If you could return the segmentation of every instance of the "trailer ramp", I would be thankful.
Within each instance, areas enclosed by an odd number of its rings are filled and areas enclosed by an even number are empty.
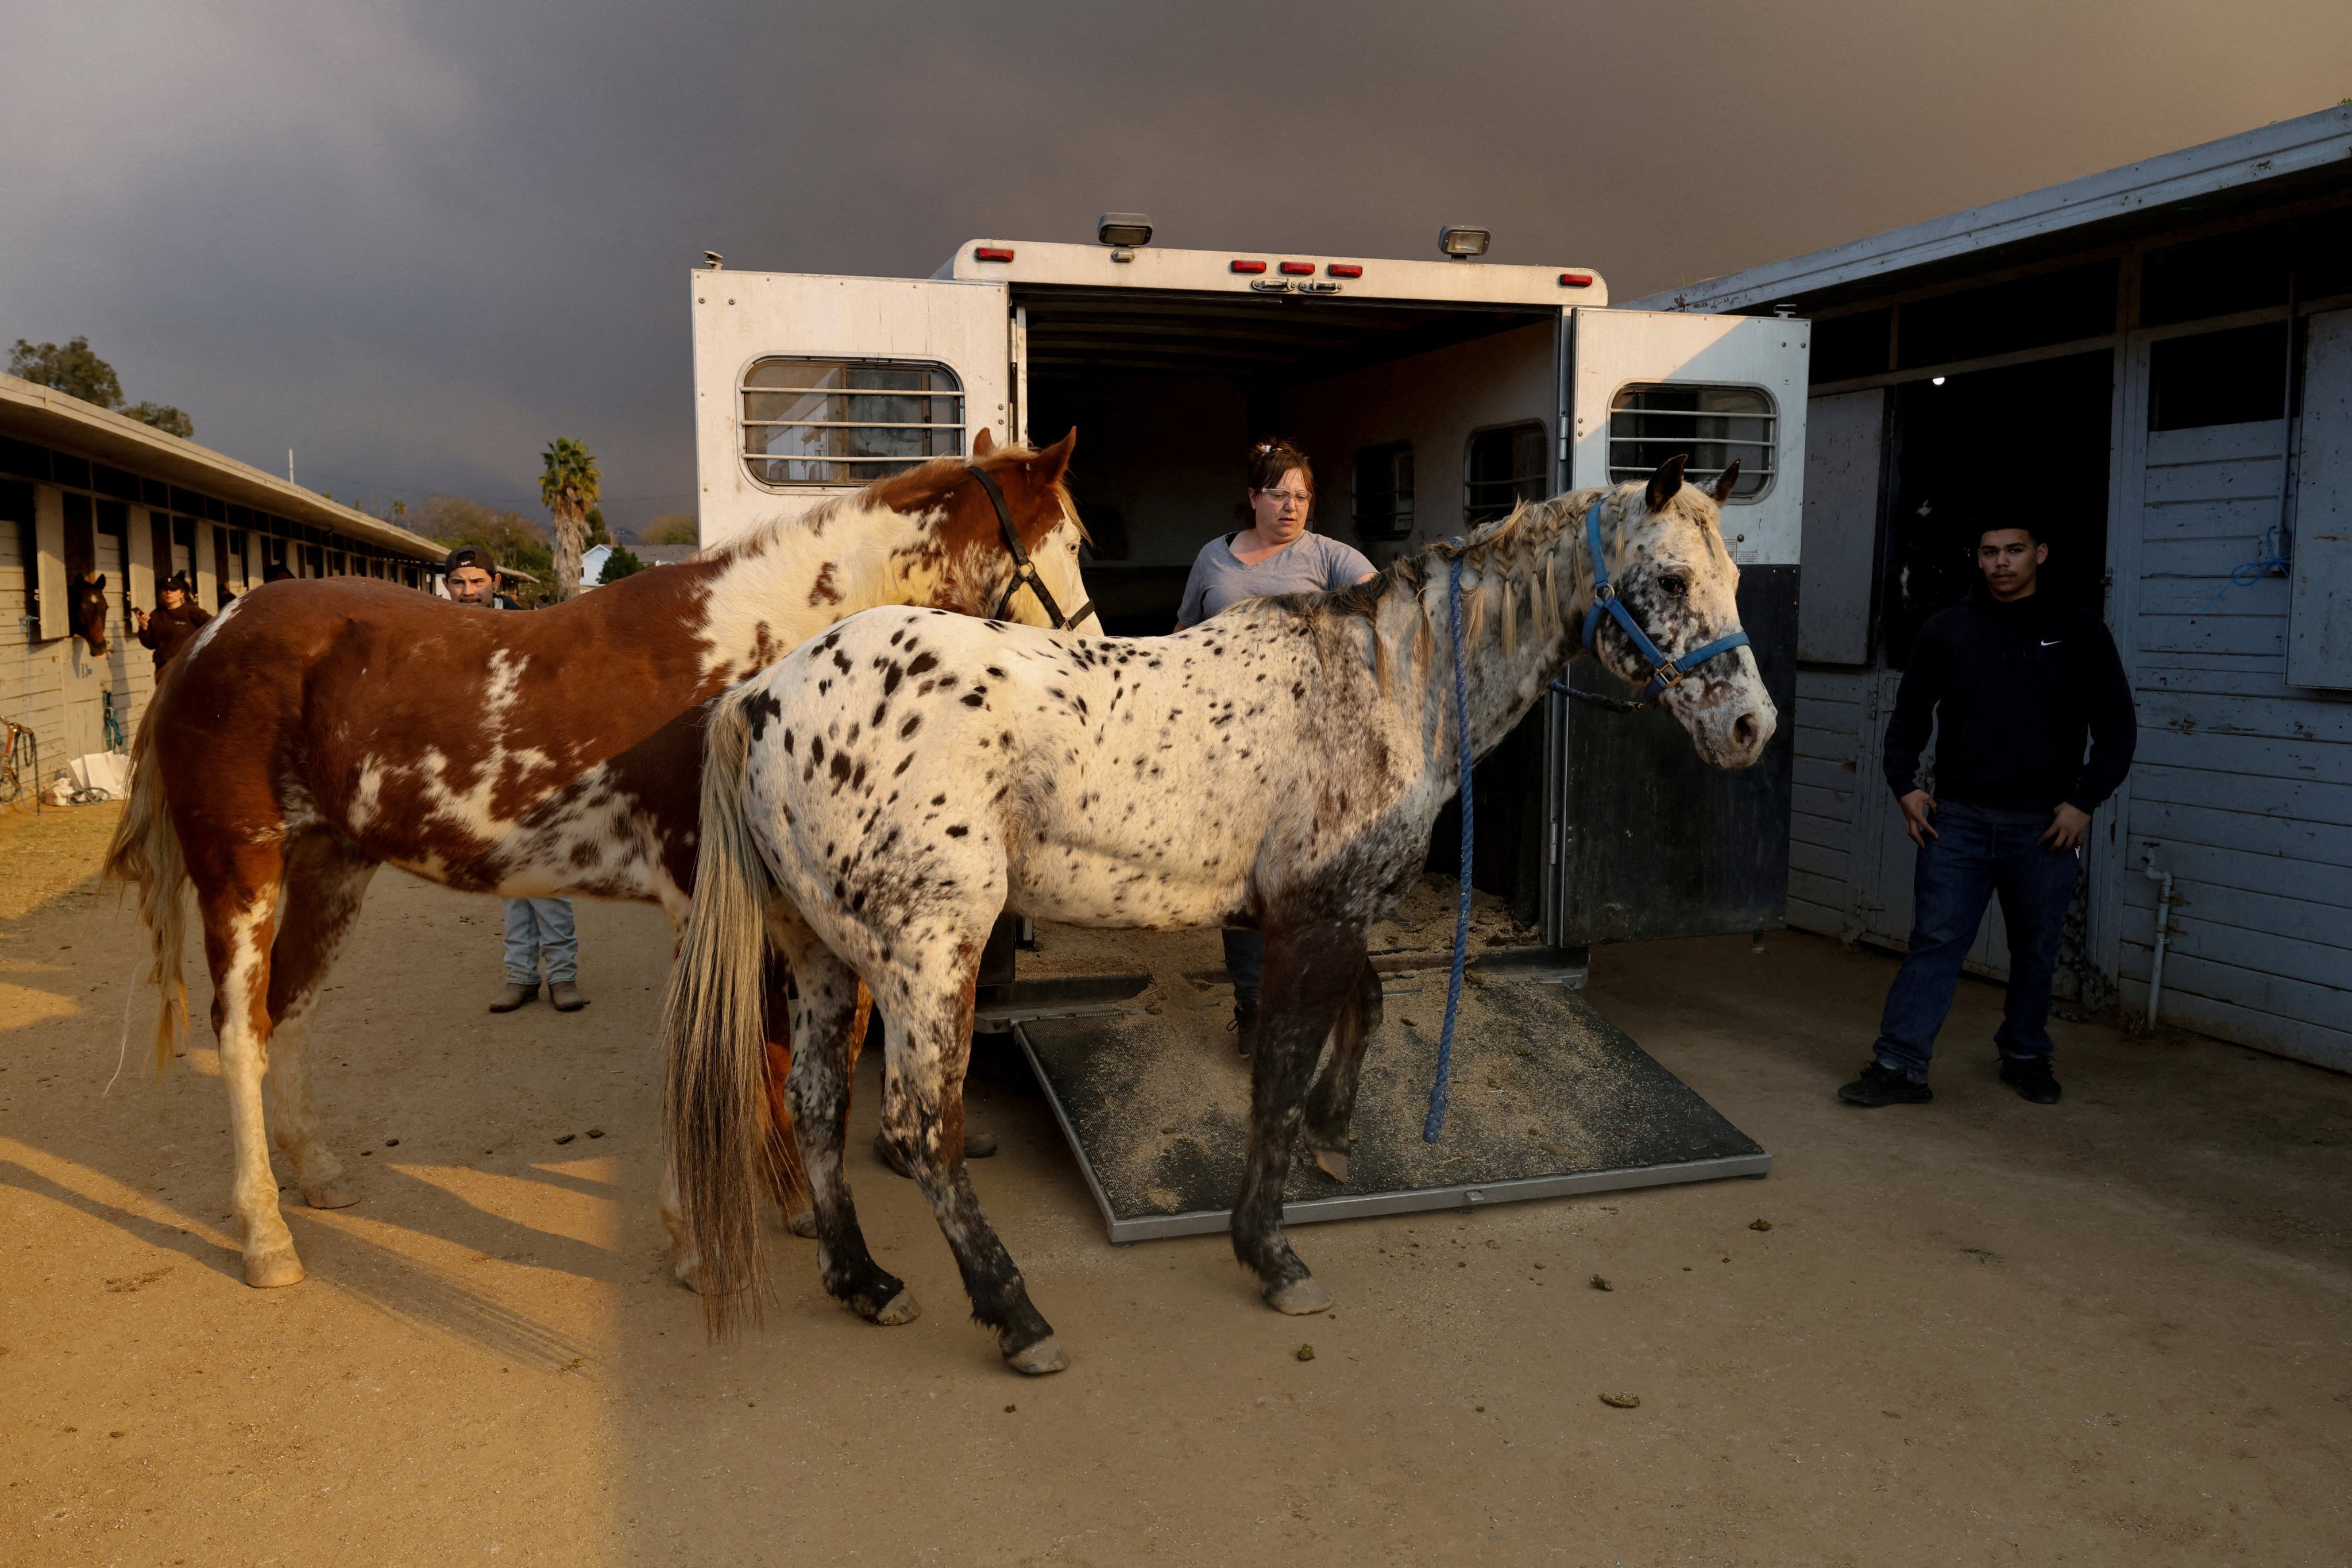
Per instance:
[[[1426,959],[1384,959],[1385,1014],[1365,1061],[1347,1181],[1333,1180],[1299,1150],[1286,1194],[1286,1224],[1460,1207],[1768,1173],[1771,1156],[1573,992],[1574,973],[1538,953],[1498,954],[1471,970],[1457,1026],[1449,1116],[1440,1142],[1421,1138],[1444,1007],[1446,971],[1405,967]],[[982,1008],[984,1019],[1012,1027],[1069,1140],[1115,1244],[1223,1231],[1244,1168],[1250,1072],[1226,1027],[1233,993],[1220,973],[1097,975],[1008,985]]]

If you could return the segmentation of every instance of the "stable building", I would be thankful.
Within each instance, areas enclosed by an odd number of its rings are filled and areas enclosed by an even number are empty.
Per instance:
[[[1899,949],[1909,931],[1913,850],[1880,769],[1885,729],[1918,626],[1969,588],[1978,530],[2029,521],[2052,545],[2044,586],[2104,612],[2135,686],[2142,735],[2130,780],[2094,823],[2078,940],[2065,956],[2079,994],[2147,1011],[2213,1036],[2352,1070],[2352,107],[2339,107],[2057,186],[1632,303],[1660,310],[1799,317],[1812,322],[1804,483],[1789,923]],[[1978,973],[2005,974],[2008,956],[1996,908],[1971,958]]]
[[[131,611],[155,607],[157,579],[185,571],[195,584],[198,603],[215,613],[278,564],[300,577],[364,576],[427,590],[446,547],[220,454],[42,385],[0,374],[0,719],[27,729],[38,747],[39,778],[26,776],[21,736],[16,760],[22,789],[42,786],[73,757],[126,748],[153,683],[152,657],[136,640]],[[105,651],[97,657],[70,623],[73,585],[95,576],[105,578]]]

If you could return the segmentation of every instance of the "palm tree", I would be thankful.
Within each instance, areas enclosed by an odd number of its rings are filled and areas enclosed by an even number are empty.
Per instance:
[[[581,442],[559,437],[544,448],[541,498],[554,517],[554,565],[557,600],[566,600],[578,595],[581,583],[581,563],[585,542],[587,512],[598,500],[600,477],[593,456]]]

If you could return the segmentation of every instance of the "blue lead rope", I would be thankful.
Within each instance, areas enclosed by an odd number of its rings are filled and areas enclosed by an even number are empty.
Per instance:
[[[1438,1142],[1447,1110],[1451,1054],[1465,968],[1473,896],[1472,881],[1475,820],[1472,784],[1473,752],[1468,731],[1465,663],[1461,594],[1462,558],[1457,554],[1450,563],[1449,596],[1457,729],[1461,829],[1457,923],[1435,1076],[1423,1134],[1425,1142]]]
[[[1456,714],[1461,829],[1457,922],[1436,1070],[1423,1134],[1425,1142],[1438,1142],[1447,1110],[1451,1056],[1465,967],[1471,913],[1474,843],[1473,752],[1468,731],[1465,640],[1461,595],[1462,557],[1458,552],[1449,563],[1449,596]],[[1688,652],[1678,660],[1664,654],[1617,595],[1609,577],[1599,522],[1603,497],[1595,499],[1585,518],[1587,543],[1594,585],[1593,601],[1583,626],[1581,642],[1587,651],[1594,651],[1596,633],[1604,616],[1615,621],[1653,672],[1642,702],[1636,702],[1574,689],[1559,680],[1549,689],[1577,700],[1622,711],[1644,710],[1701,662],[1751,644],[1744,631],[1736,630]],[[1458,551],[1466,542],[1458,537],[1452,542]]]

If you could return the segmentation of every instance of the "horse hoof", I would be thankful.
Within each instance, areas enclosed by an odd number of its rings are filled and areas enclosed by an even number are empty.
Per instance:
[[[244,1278],[248,1286],[257,1289],[277,1289],[299,1284],[306,1278],[306,1272],[293,1246],[289,1242],[247,1257],[243,1260]]]
[[[1349,1178],[1349,1156],[1346,1152],[1318,1151],[1314,1153],[1315,1163],[1326,1174],[1334,1180],[1344,1184]]]
[[[998,1151],[998,1141],[992,1133],[967,1129],[963,1140],[963,1152],[966,1159],[977,1159],[993,1156]]]
[[[901,1178],[911,1179],[913,1174],[912,1169],[904,1153],[888,1141],[885,1135],[877,1133],[874,1145],[874,1152],[882,1164]]]
[[[1049,1374],[1065,1369],[1069,1363],[1055,1336],[1050,1335],[1022,1350],[1006,1354],[1005,1361],[1013,1370],[1025,1375],[1035,1376]]]
[[[782,1224],[791,1235],[804,1239],[814,1239],[817,1234],[816,1221],[813,1210],[804,1210],[783,1216]]]
[[[1270,1306],[1286,1315],[1302,1316],[1322,1312],[1333,1306],[1333,1299],[1314,1279],[1306,1276],[1266,1294],[1265,1299]]]
[[[914,1321],[919,1316],[920,1310],[919,1304],[908,1290],[902,1289],[869,1320],[880,1326],[900,1326]]]
[[[339,1178],[314,1187],[304,1187],[301,1192],[306,1205],[311,1208],[331,1210],[352,1206],[359,1201],[358,1194]]]

